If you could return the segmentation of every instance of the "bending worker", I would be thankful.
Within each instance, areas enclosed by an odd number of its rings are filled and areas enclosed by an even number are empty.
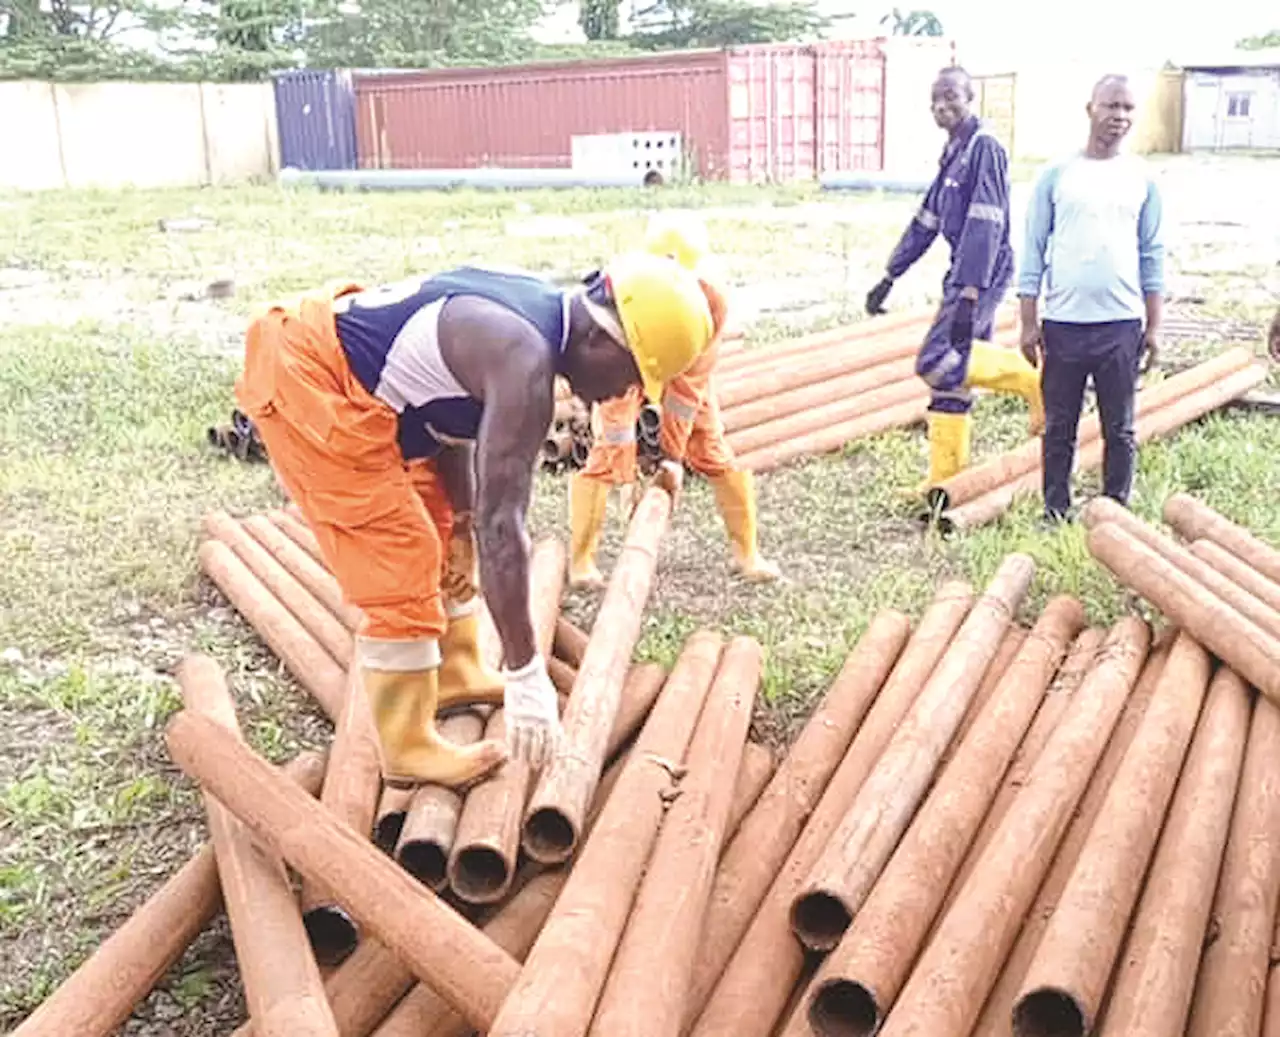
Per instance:
[[[867,294],[867,312],[879,315],[894,282],[924,255],[940,231],[952,250],[952,262],[944,283],[942,303],[917,358],[916,372],[932,388],[928,419],[930,451],[929,486],[942,482],[967,466],[970,456],[972,387],[1000,390],[1023,396],[1029,404],[1032,435],[1039,435],[1044,421],[1038,374],[1018,351],[990,345],[998,309],[1013,278],[1007,151],[970,111],[974,96],[971,81],[966,71],[955,67],[942,70],[931,88],[934,122],[949,134],[936,178],[889,260],[886,276]]]
[[[258,428],[276,473],[307,519],[347,600],[364,611],[355,658],[379,734],[384,780],[400,788],[428,782],[460,787],[479,779],[505,760],[506,748],[493,740],[465,747],[444,740],[434,724],[438,709],[485,702],[503,706],[511,754],[540,767],[560,735],[556,694],[534,640],[529,604],[529,539],[524,525],[535,463],[553,413],[555,375],[563,375],[583,400],[615,397],[638,383],[655,393],[702,354],[712,335],[711,313],[695,278],[673,262],[638,253],[621,259],[568,292],[529,275],[468,268],[366,290],[347,285],[268,310],[248,330],[244,372],[235,389],[241,407]],[[475,634],[475,556],[502,650],[501,677],[480,665]],[[471,549],[470,516],[474,512],[476,553]]]
[[[713,316],[715,332],[711,345],[689,369],[669,383],[660,397],[649,392],[650,400],[661,404],[660,448],[665,469],[687,464],[709,480],[731,541],[736,570],[749,581],[764,582],[778,578],[776,566],[759,556],[754,489],[751,473],[735,467],[734,455],[727,443],[712,380],[719,338],[727,316],[727,302],[710,278],[706,261],[709,249],[705,227],[699,220],[663,216],[652,219],[645,238],[646,251],[672,258],[697,275]],[[570,490],[571,559],[569,576],[572,587],[600,587],[605,582],[594,560],[605,519],[609,490],[614,486],[628,488],[634,502],[637,476],[636,423],[644,400],[639,388],[634,386],[623,396],[596,404],[594,443],[584,468],[572,476]]]

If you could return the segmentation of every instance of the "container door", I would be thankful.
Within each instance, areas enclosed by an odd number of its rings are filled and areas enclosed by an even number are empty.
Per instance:
[[[814,58],[808,48],[763,46],[737,48],[728,54],[730,145],[730,180],[737,183],[786,182],[813,179],[816,157]]]
[[[349,75],[343,72],[311,70],[298,70],[277,75],[273,81],[281,152],[281,166],[307,170],[346,169],[356,168],[354,102]]]
[[[855,170],[881,171],[884,164],[884,97],[885,61],[882,49],[873,41],[860,41],[852,44],[823,45],[816,48],[816,74],[817,170],[819,174]]]

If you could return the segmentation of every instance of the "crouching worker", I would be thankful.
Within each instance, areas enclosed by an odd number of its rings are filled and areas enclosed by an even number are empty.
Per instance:
[[[678,485],[683,463],[709,480],[732,545],[735,570],[744,578],[755,583],[776,580],[779,570],[758,553],[755,491],[751,473],[738,468],[726,438],[712,379],[721,334],[727,318],[727,303],[708,270],[709,245],[705,225],[697,219],[661,215],[650,221],[644,245],[648,253],[671,258],[697,276],[714,321],[714,337],[709,347],[689,369],[668,383],[660,395],[650,390],[649,399],[661,404],[660,448],[663,460],[657,479],[667,485]],[[572,477],[570,491],[571,554],[569,579],[572,586],[598,588],[605,583],[595,561],[611,487],[629,488],[634,502],[637,477],[636,423],[645,399],[637,386],[622,396],[597,404],[592,448],[584,468]]]
[[[865,307],[871,315],[880,314],[892,286],[925,254],[940,232],[951,249],[951,265],[944,282],[942,303],[918,355],[915,371],[932,389],[928,415],[930,467],[926,488],[945,481],[969,465],[973,387],[1022,395],[1028,404],[1030,430],[1034,436],[1043,429],[1044,415],[1038,374],[1017,351],[977,340],[992,338],[996,314],[1015,273],[1010,237],[1008,152],[971,111],[974,94],[971,79],[965,71],[956,67],[941,70],[932,87],[932,112],[936,124],[948,134],[938,171],[916,216],[903,234],[888,263],[886,275],[868,294]]]
[[[244,373],[235,386],[239,403],[258,428],[280,480],[306,517],[345,597],[365,614],[356,642],[359,673],[379,734],[384,780],[400,788],[429,782],[462,788],[488,774],[510,754],[541,767],[560,736],[556,694],[534,640],[529,603],[529,540],[525,523],[537,455],[553,413],[555,375],[563,375],[586,402],[618,396],[636,383],[657,388],[692,364],[711,339],[712,317],[696,279],[674,263],[639,253],[621,258],[586,283],[566,291],[530,275],[468,268],[370,289],[343,286],[267,310],[248,330]],[[504,706],[508,746],[491,741],[463,747],[443,739],[435,725],[437,710],[482,702]],[[475,638],[476,568],[502,647],[502,675],[489,674],[480,662]]]

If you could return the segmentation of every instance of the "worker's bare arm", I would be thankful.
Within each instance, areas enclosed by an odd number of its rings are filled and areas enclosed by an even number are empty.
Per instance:
[[[440,316],[440,343],[443,359],[463,387],[485,404],[476,447],[476,497],[475,518],[481,585],[503,647],[505,667],[514,670],[526,665],[536,652],[528,594],[529,544],[526,517],[538,451],[553,416],[553,367],[549,348],[531,325],[503,307],[470,297],[451,299]]]

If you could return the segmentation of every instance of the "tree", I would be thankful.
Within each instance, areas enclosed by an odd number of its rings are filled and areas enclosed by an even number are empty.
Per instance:
[[[579,7],[579,23],[588,40],[592,41],[617,39],[620,31],[619,0],[581,0]]]
[[[1245,38],[1237,42],[1237,48],[1248,50],[1257,50],[1273,48],[1280,48],[1280,28],[1264,34]]]
[[[899,36],[918,36],[939,37],[945,34],[940,20],[932,11],[919,9],[906,11],[896,7],[881,19],[881,25],[891,25],[891,34]]]
[[[814,0],[776,0],[758,3],[751,0],[659,0],[654,5],[636,14],[637,29],[631,38],[637,45],[650,49],[717,48],[758,43],[799,41],[816,37],[829,24],[829,19],[818,13]]]
[[[81,3],[68,0],[0,0],[0,78],[84,79],[147,78],[175,78],[182,73],[160,55],[126,45],[121,39],[133,31],[161,32],[174,24],[181,12],[161,0],[90,0]]]

